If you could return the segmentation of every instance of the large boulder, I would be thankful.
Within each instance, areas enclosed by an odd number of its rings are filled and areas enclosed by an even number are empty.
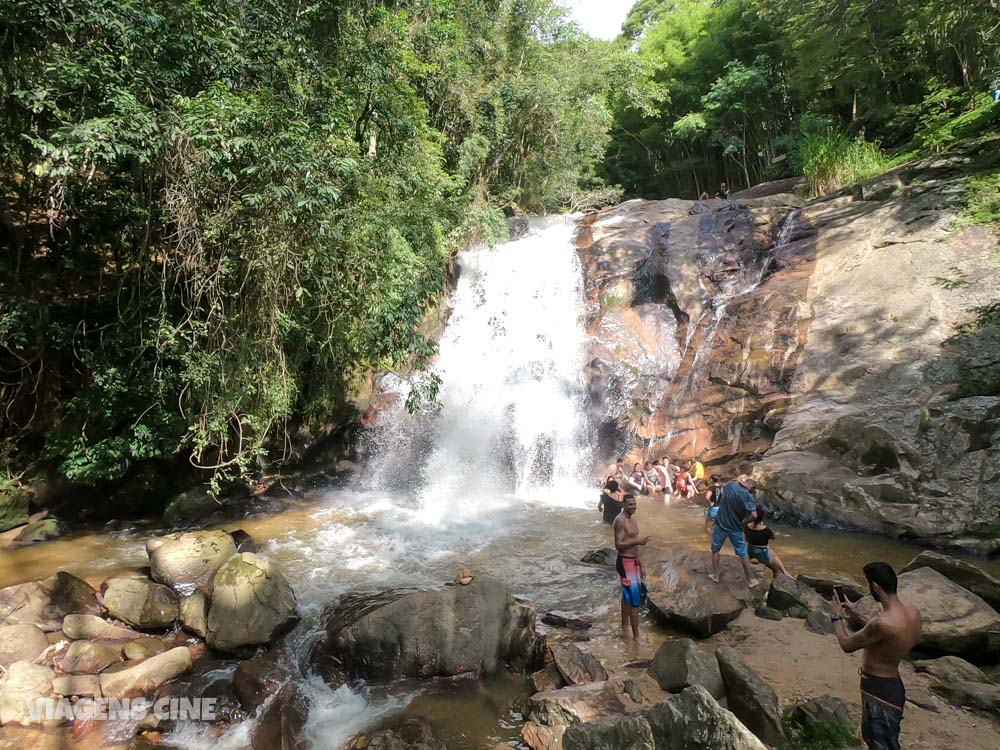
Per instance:
[[[690,686],[701,685],[716,699],[724,697],[725,691],[717,659],[714,654],[706,652],[690,639],[680,638],[666,641],[658,650],[649,667],[649,673],[664,691],[678,694]]]
[[[957,705],[992,712],[1000,712],[1000,686],[993,684],[988,684],[980,682],[964,681],[949,683],[944,683],[934,686],[935,691],[946,697],[950,701]]]
[[[30,624],[0,626],[0,667],[5,668],[18,661],[32,662],[48,647],[49,643],[45,634],[40,628]]]
[[[1000,611],[1000,581],[972,563],[947,555],[931,551],[923,551],[902,569],[903,573],[926,567],[934,569],[959,586],[977,595],[993,608]]]
[[[923,642],[919,649],[934,654],[963,656],[975,661],[987,660],[1000,655],[1000,614],[979,597],[954,583],[933,568],[924,567],[898,575],[898,592],[900,597],[919,608],[923,618]],[[859,611],[870,616],[881,610],[870,596],[866,596],[858,604]]]
[[[302,687],[297,682],[289,682],[276,693],[256,721],[250,735],[250,750],[306,750],[310,747],[305,734],[305,725],[308,717],[309,705],[308,699]]]
[[[59,630],[66,614],[78,613],[99,615],[102,611],[96,591],[83,580],[67,572],[61,571],[50,577],[0,589],[0,625],[32,624],[47,632]]]
[[[655,739],[657,750],[766,750],[765,745],[729,711],[725,709],[701,686],[693,686],[643,712]]]
[[[644,557],[649,592],[647,600],[654,616],[664,624],[679,628],[699,638],[706,638],[724,628],[726,624],[736,618],[745,607],[763,600],[765,587],[762,583],[752,591],[748,590],[740,563],[735,557],[727,555],[722,558],[721,583],[717,584],[707,578],[711,571],[711,555],[706,551],[659,547],[651,547]]]
[[[344,595],[338,604],[324,615],[328,634],[313,654],[313,664],[325,672],[332,660],[350,675],[378,679],[443,676],[467,673],[494,673],[503,662],[523,658],[534,631],[534,610],[515,598],[503,583],[488,576],[480,575],[468,586],[449,585],[425,590],[405,589]]]
[[[788,612],[794,616],[802,616],[815,611],[827,613],[831,612],[831,605],[815,590],[805,583],[788,576],[780,575],[774,577],[768,591],[767,605],[775,609]]]
[[[29,516],[29,502],[30,496],[28,492],[14,490],[14,491],[0,493],[0,532],[27,524]]]
[[[607,680],[608,674],[598,659],[592,655],[583,651],[574,644],[569,642],[553,644],[550,648],[553,659],[553,663],[566,685],[577,685]]]
[[[578,723],[568,727],[562,738],[562,750],[656,750],[656,745],[649,722],[643,716],[614,716],[587,723]]]
[[[252,553],[239,553],[231,557],[217,572],[213,580],[214,589],[206,624],[208,645],[220,651],[233,651],[241,647],[269,643],[296,625],[300,619],[294,592],[284,576],[270,561]]]
[[[14,539],[14,543],[18,545],[26,545],[49,540],[59,537],[63,531],[63,527],[56,518],[49,517],[33,522],[27,524]]]
[[[54,697],[53,685],[54,673],[47,667],[22,661],[13,663],[7,671],[0,692],[0,724],[6,725],[13,723],[24,725],[31,724],[30,702]]]
[[[183,595],[191,594],[196,588],[210,586],[216,571],[238,551],[233,538],[228,532],[221,530],[202,530],[154,538],[145,542],[151,565],[151,576],[153,580],[166,585]]]
[[[133,666],[114,672],[103,672],[100,676],[100,685],[103,696],[107,698],[134,698],[151,695],[162,684],[192,669],[192,658],[190,649],[185,646],[180,646],[144,660]]]
[[[740,656],[734,648],[722,647],[716,653],[724,685],[728,707],[755,735],[768,745],[781,746],[785,740],[781,717],[780,707],[776,693]]]
[[[934,659],[920,660],[913,662],[916,671],[926,673],[943,683],[953,683],[966,681],[977,682],[989,682],[988,678],[982,670],[965,660],[954,656],[945,656]]]
[[[110,615],[134,627],[142,629],[163,629],[172,626],[178,616],[178,596],[169,588],[142,578],[131,577],[109,579],[105,583],[103,596],[104,604]]]
[[[200,488],[194,488],[176,496],[167,503],[163,514],[166,521],[171,524],[181,524],[187,522],[203,520],[219,510],[221,506],[210,493]]]

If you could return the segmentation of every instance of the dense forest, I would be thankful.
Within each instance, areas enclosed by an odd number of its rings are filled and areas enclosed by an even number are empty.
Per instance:
[[[596,41],[580,31],[556,0],[327,0],[307,5],[279,0],[201,2],[145,0],[0,0],[0,367],[0,454],[5,492],[42,470],[90,487],[126,481],[149,466],[186,467],[219,486],[258,473],[263,461],[291,457],[297,444],[337,420],[374,370],[421,366],[434,352],[421,321],[444,293],[454,252],[470,243],[503,237],[505,214],[585,209],[627,196],[690,197],[724,179],[737,186],[805,171],[815,191],[836,186],[913,153],[940,149],[1000,121],[988,90],[1000,73],[1000,7],[995,0],[638,0],[615,42]]]

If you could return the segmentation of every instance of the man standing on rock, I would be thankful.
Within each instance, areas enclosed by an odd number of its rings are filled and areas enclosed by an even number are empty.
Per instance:
[[[719,509],[715,519],[711,542],[713,574],[709,576],[712,581],[720,583],[721,567],[720,551],[728,538],[741,562],[749,590],[754,588],[760,583],[753,576],[749,561],[748,552],[743,532],[743,526],[746,519],[756,508],[756,501],[753,494],[756,489],[756,482],[747,475],[741,475],[737,480],[728,482],[719,495]]]
[[[649,543],[650,537],[640,537],[638,524],[634,517],[636,510],[636,499],[632,494],[625,494],[623,509],[614,522],[615,547],[618,552],[616,565],[623,591],[621,610],[622,637],[627,639],[630,625],[633,637],[636,642],[642,642],[643,638],[639,635],[639,611],[642,601],[642,584],[644,577],[639,557],[639,548]]]
[[[870,750],[899,750],[899,732],[905,704],[905,691],[898,669],[900,661],[922,640],[922,615],[916,607],[900,599],[897,594],[897,576],[892,567],[883,561],[865,565],[863,571],[873,598],[882,605],[883,611],[875,617],[866,618],[834,589],[832,618],[838,643],[846,654],[863,649],[861,680],[862,714],[862,738]],[[856,633],[850,633],[845,625],[845,618],[861,628]]]

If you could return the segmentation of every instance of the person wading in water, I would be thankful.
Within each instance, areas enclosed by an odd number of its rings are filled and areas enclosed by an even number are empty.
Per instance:
[[[634,517],[636,510],[636,501],[633,495],[626,493],[622,512],[614,522],[615,547],[618,552],[616,566],[621,582],[623,593],[621,612],[622,638],[627,639],[630,625],[633,637],[636,642],[645,641],[639,633],[639,611],[642,601],[643,572],[639,558],[639,548],[646,545],[650,540],[648,536],[640,537],[638,524]]]
[[[862,568],[872,597],[882,605],[883,611],[870,619],[863,616],[835,588],[832,603],[834,613],[832,617],[838,642],[845,653],[852,653],[863,648],[863,660],[861,672],[862,738],[870,750],[899,750],[899,732],[905,704],[905,689],[898,670],[900,661],[922,640],[922,616],[917,608],[897,596],[897,575],[888,563],[874,561]],[[851,634],[845,624],[847,619],[861,629]]]
[[[727,483],[719,495],[719,510],[716,516],[711,541],[712,562],[713,572],[709,577],[715,583],[720,583],[721,567],[720,551],[728,538],[741,562],[749,590],[755,588],[760,582],[752,576],[747,547],[743,532],[744,521],[756,508],[756,501],[752,493],[756,490],[756,481],[745,475],[741,475],[738,480]]]

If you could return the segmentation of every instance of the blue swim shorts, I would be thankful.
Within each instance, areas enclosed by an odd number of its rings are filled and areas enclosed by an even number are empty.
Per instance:
[[[720,552],[727,538],[730,541],[737,555],[743,557],[748,557],[748,552],[743,533],[740,531],[731,532],[723,529],[717,523],[713,528],[711,544],[711,551],[714,553]]]

